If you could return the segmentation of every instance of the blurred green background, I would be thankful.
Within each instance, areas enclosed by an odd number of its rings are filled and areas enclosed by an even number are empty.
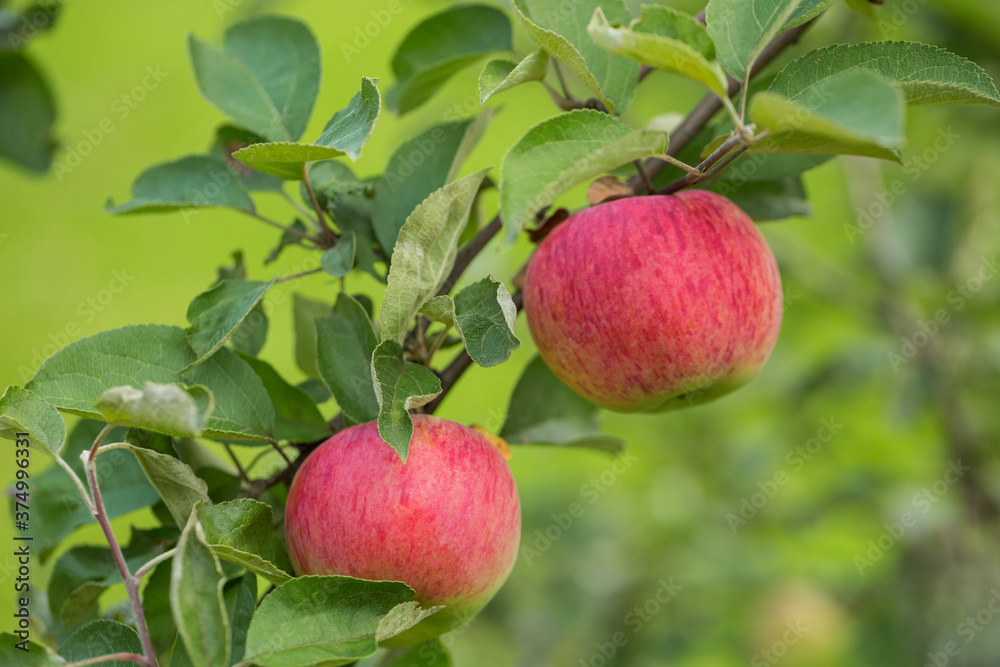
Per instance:
[[[450,640],[458,665],[847,665],[1000,665],[1000,464],[1000,288],[995,257],[1000,245],[1000,118],[994,108],[932,107],[910,111],[904,166],[838,158],[806,175],[814,216],[762,226],[783,268],[786,308],[778,347],[760,376],[741,391],[707,406],[656,416],[604,415],[604,429],[630,442],[627,469],[596,452],[516,449],[512,461],[523,505],[523,552],[506,586],[478,620]],[[134,177],[146,166],[205,150],[223,116],[198,96],[184,44],[189,31],[217,43],[228,23],[264,11],[298,16],[312,26],[324,51],[324,82],[307,137],[318,134],[327,118],[356,92],[361,75],[391,80],[390,56],[405,32],[447,2],[411,1],[352,58],[343,49],[387,2],[353,3],[234,0],[135,3],[94,0],[66,4],[54,30],[33,40],[27,53],[46,76],[58,102],[59,163],[109,119],[113,127],[71,170],[37,176],[0,164],[0,278],[4,286],[0,341],[0,380],[22,385],[44,357],[70,340],[125,324],[152,322],[184,326],[186,306],[237,248],[244,250],[253,279],[291,272],[304,251],[292,247],[276,265],[261,265],[277,234],[233,211],[205,211],[186,224],[180,214],[109,218],[101,210],[108,195],[122,202]],[[1000,4],[975,0],[886,0],[877,21],[866,20],[843,5],[831,10],[793,53],[835,42],[888,39],[932,42],[974,60],[1000,80]],[[513,383],[535,353],[521,321],[522,348],[503,367],[471,370],[445,402],[440,415],[498,431]],[[379,172],[395,147],[457,107],[475,114],[477,67],[453,79],[429,104],[399,120],[386,112],[355,168],[361,176]],[[556,113],[542,87],[529,84],[489,102],[503,107],[465,171],[492,165],[532,123]],[[688,111],[703,93],[697,86],[658,72],[646,80],[624,119],[639,127],[658,114]],[[303,378],[293,362],[290,306],[275,311],[263,357],[294,382]],[[530,250],[525,242],[503,255],[488,248],[467,275],[509,279]],[[0,546],[0,632],[13,630],[13,547]],[[331,301],[337,286],[319,275],[302,283],[302,293]],[[0,482],[13,480],[13,443],[4,441]],[[94,525],[79,531],[68,544],[104,543]],[[288,219],[281,200],[258,198],[263,212]],[[142,512],[116,521],[118,529],[155,522]],[[166,75],[136,99],[149,67]],[[44,589],[49,567],[32,568],[32,590]],[[376,290],[373,280],[352,274],[351,291]],[[0,545],[12,545],[7,513],[0,523]],[[33,472],[47,465],[41,454],[32,453]],[[695,13],[698,1],[673,4]],[[580,189],[564,203],[582,205]],[[585,511],[567,521],[573,502]]]

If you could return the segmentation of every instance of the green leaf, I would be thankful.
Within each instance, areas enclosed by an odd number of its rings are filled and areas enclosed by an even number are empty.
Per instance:
[[[654,130],[633,130],[615,118],[595,110],[582,109],[559,115],[533,126],[505,155],[500,168],[500,213],[506,229],[505,239],[508,244],[513,243],[523,226],[560,195],[579,183],[637,159],[665,153],[669,142],[666,132]]]
[[[147,623],[154,646],[159,653],[165,653],[174,641],[176,634],[176,627],[174,623],[169,601],[169,591],[172,563],[164,562],[154,568],[152,572],[145,577],[145,587],[142,594],[142,604]]]
[[[815,18],[835,4],[838,0],[802,0],[797,9],[786,22],[782,28],[782,31],[795,27]],[[863,0],[871,7],[871,0]]]
[[[480,103],[484,104],[490,97],[521,84],[536,81],[543,81],[547,72],[549,56],[545,50],[538,50],[529,54],[518,63],[509,60],[499,59],[489,61],[485,66],[479,77],[479,87]]]
[[[379,92],[372,78],[363,78],[361,90],[352,99],[348,106],[334,114],[319,137],[311,143],[285,141],[250,145],[235,152],[232,157],[257,170],[287,180],[301,180],[305,162],[325,160],[346,155],[354,159],[359,158],[361,150],[373,131],[380,111],[381,102]]]
[[[995,85],[986,72],[976,64],[941,48],[914,42],[870,42],[850,45],[836,45],[812,51],[788,64],[775,78],[768,91],[795,101],[802,97],[808,98],[831,77],[844,72],[868,70],[882,76],[902,91],[907,105],[943,104],[985,104],[1000,107],[1000,96]]]
[[[130,386],[114,387],[104,392],[94,404],[108,423],[116,423],[180,437],[201,437],[203,424],[213,410],[214,400],[210,392],[202,386],[187,387],[179,384],[161,384],[145,382],[141,391]]]
[[[199,89],[204,97],[239,125],[271,141],[295,141],[302,135],[309,120],[318,91],[320,80],[320,50],[310,30],[298,21],[286,17],[264,16],[250,19],[232,26],[226,31],[223,49],[219,50],[189,35],[189,51]]]
[[[207,494],[207,484],[197,476],[191,467],[173,456],[157,452],[127,443],[116,443],[102,447],[102,452],[117,449],[124,449],[134,454],[143,470],[160,495],[178,526],[185,527],[197,501],[211,502]]]
[[[708,32],[716,44],[717,56],[725,71],[741,82],[748,70],[764,48],[786,25],[796,14],[804,0],[710,0],[706,8],[706,20]]]
[[[421,312],[431,319],[454,327],[463,340],[470,356],[479,366],[488,367],[503,363],[520,344],[513,331],[516,322],[517,310],[510,294],[502,282],[496,281],[491,277],[486,277],[460,291],[453,300],[447,296],[434,297],[421,308]]]
[[[439,639],[433,639],[414,647],[392,662],[384,667],[412,667],[417,664],[426,667],[452,667],[452,659],[447,649]]]
[[[631,60],[609,54],[592,40],[587,30],[588,22],[598,8],[611,20],[623,23],[630,21],[631,17],[622,0],[577,0],[568,11],[552,0],[513,0],[512,5],[519,22],[532,39],[552,56],[566,65],[599,99],[613,113],[622,113],[633,98],[640,68],[639,64]]]
[[[124,385],[141,386],[146,382],[165,384],[177,382],[179,373],[197,358],[189,346],[183,328],[157,325],[135,325],[107,331],[73,342],[47,359],[25,388],[65,412],[95,419],[104,418],[93,406],[99,397],[110,388]],[[204,437],[249,440],[270,440],[274,425],[274,409],[263,386],[250,367],[229,350],[222,348],[208,360],[186,373],[183,379],[190,385],[204,385],[215,398],[215,409],[204,425]]]
[[[317,365],[321,376],[333,395],[348,421],[356,424],[375,420],[379,413],[379,404],[376,396],[371,373],[371,358],[378,342],[370,319],[359,302],[345,293],[340,293],[334,306],[332,315],[315,320],[318,345]]]
[[[381,247],[391,255],[394,253],[399,231],[416,207],[435,191],[454,179],[462,165],[485,131],[494,114],[494,110],[487,110],[472,119],[445,123],[430,129],[401,145],[391,157],[384,173],[376,182],[373,212],[375,234]]]
[[[902,93],[881,77],[864,70],[852,70],[833,75],[810,89],[809,93],[792,100],[773,92],[758,93],[750,103],[750,115],[760,128],[769,130],[772,134],[753,146],[752,151],[821,154],[855,154],[899,161],[898,152],[903,142],[904,104]]]
[[[372,375],[379,406],[378,425],[379,434],[399,455],[405,462],[413,430],[412,421],[408,411],[426,404],[441,392],[440,379],[426,366],[404,360],[402,347],[393,340],[383,340],[376,348],[372,356]]]
[[[272,249],[264,259],[264,264],[267,265],[277,260],[282,252],[286,247],[298,244],[303,238],[291,231],[286,230],[282,232],[277,246]],[[290,230],[294,230],[304,234],[308,231],[305,224],[301,219],[296,218],[288,227]]]
[[[8,387],[0,398],[0,438],[15,440],[19,438],[18,433],[26,434],[29,445],[52,456],[54,452],[58,452],[62,446],[66,433],[65,422],[54,406],[36,396],[26,389],[13,385]]]
[[[433,606],[424,610],[417,601],[408,601],[396,606],[380,621],[376,631],[376,641],[380,643],[392,638],[413,627],[428,617],[444,608],[443,606]]]
[[[296,292],[293,296],[293,317],[295,337],[295,360],[300,369],[308,376],[312,378],[321,379],[317,366],[317,338],[315,320],[330,315],[332,309],[328,304],[303,296]]]
[[[45,517],[45,521],[32,523],[33,548],[38,552],[42,564],[46,561],[52,550],[81,525],[95,521],[80,496],[77,488],[64,469],[58,466],[50,466],[41,474],[32,478],[32,509],[39,517]],[[98,458],[97,478],[108,517],[113,518],[150,506],[160,498],[134,457],[124,452],[109,451]],[[81,418],[70,431],[60,454],[81,481],[85,478],[80,455],[91,448],[104,423]],[[125,438],[125,428],[114,428],[106,438],[113,441]],[[11,520],[15,508],[11,502]]]
[[[321,259],[321,266],[326,273],[336,278],[340,278],[347,275],[353,268],[355,256],[356,237],[352,231],[341,236],[337,244],[325,251]]]
[[[277,279],[273,278],[270,282],[242,280],[224,280],[196,296],[191,302],[187,310],[187,318],[191,325],[187,331],[187,339],[191,347],[200,356],[181,372],[185,372],[205,361],[228,341],[245,321]]]
[[[263,502],[245,498],[213,505],[204,503],[196,504],[195,513],[204,530],[205,542],[217,557],[236,564],[264,577],[278,586],[291,578],[292,567],[284,547],[277,536],[271,507]]]
[[[253,356],[258,355],[265,343],[269,328],[269,321],[262,303],[258,304],[249,313],[232,334],[230,338],[233,350]]]
[[[499,435],[510,444],[545,444],[561,446],[592,448],[616,454],[624,449],[624,443],[618,439],[601,435],[597,423],[598,408],[574,392],[553,375],[540,357],[536,357],[526,367],[511,396],[506,421]]]
[[[649,5],[643,5],[640,18],[632,22],[628,28],[611,26],[601,9],[596,9],[587,31],[596,44],[612,53],[625,56],[655,68],[683,75],[701,83],[720,96],[728,95],[728,81],[725,73],[714,59],[715,47],[704,26],[692,17],[670,7]]]
[[[254,212],[255,206],[241,180],[233,176],[225,162],[219,158],[193,155],[152,167],[141,173],[132,186],[132,200],[118,206],[113,205],[110,197],[105,204],[105,211],[110,214],[124,214],[158,212],[190,208],[225,207]]]
[[[16,636],[6,632],[0,635],[0,664],[9,665],[16,665],[20,667],[64,667],[66,663],[46,646]],[[135,663],[129,663],[127,667],[134,667]],[[22,645],[26,650],[22,650],[18,645]]]
[[[347,166],[335,161],[326,161],[311,165],[310,174],[317,197],[322,205],[330,214],[339,230],[344,234],[355,234],[355,264],[381,282],[385,283],[385,274],[375,268],[376,263],[383,262],[381,247],[377,255],[373,219],[374,187],[371,181],[360,182]],[[307,193],[303,199],[309,198]]]
[[[256,134],[235,126],[227,124],[217,128],[214,140],[209,150],[209,155],[222,159],[227,165],[232,173],[239,177],[246,189],[250,191],[281,192],[283,188],[283,180],[274,176],[258,171],[248,167],[234,158],[233,153],[247,146],[254,144],[265,143],[266,139]]]
[[[247,572],[243,577],[227,582],[224,589],[224,598],[232,634],[230,664],[234,664],[243,658],[244,654],[248,629],[256,608],[257,598],[257,579],[255,573]]]
[[[143,654],[141,642],[134,628],[111,619],[99,619],[87,623],[79,628],[64,642],[60,646],[60,656],[68,662],[76,662],[111,654],[124,653]],[[111,661],[100,663],[102,667],[136,667],[137,663],[130,661]],[[18,662],[11,664],[22,664]]]
[[[442,287],[454,264],[459,238],[470,216],[474,200],[488,170],[482,170],[438,189],[414,209],[400,230],[380,312],[382,339],[402,342],[420,307]]]
[[[52,135],[52,130],[56,116],[55,102],[46,80],[30,60],[19,54],[2,54],[0,58],[0,156],[34,172],[46,172],[51,165],[57,144]],[[68,167],[62,166],[55,171],[61,179],[63,170],[69,171]]]
[[[319,410],[315,402],[305,391],[286,382],[271,365],[261,360],[241,354],[241,358],[253,369],[263,384],[275,409],[275,421],[274,434],[276,440],[291,442],[309,442],[330,436],[329,427]]]
[[[725,196],[729,199],[756,221],[766,221],[781,220],[792,216],[811,217],[812,211],[801,177],[796,176],[775,180],[755,180],[733,181],[723,178],[710,183],[707,189]]]
[[[401,582],[368,581],[341,576],[302,576],[279,586],[262,601],[250,625],[247,641],[245,660],[261,667],[303,667],[319,664],[330,666],[347,664],[374,654],[377,648],[375,636],[380,621],[395,607],[411,598],[414,591]]]
[[[422,21],[403,39],[393,57],[392,66],[396,82],[386,95],[386,103],[394,112],[402,114],[417,108],[437,92],[452,76],[484,55],[512,49],[512,33],[510,21],[500,9],[485,5],[464,5],[446,9]]]
[[[170,600],[175,624],[186,648],[188,656],[195,667],[228,667],[231,649],[231,630],[223,593],[225,578],[220,563],[206,543],[204,531],[196,516],[192,516],[180,537],[173,560],[170,590]]]

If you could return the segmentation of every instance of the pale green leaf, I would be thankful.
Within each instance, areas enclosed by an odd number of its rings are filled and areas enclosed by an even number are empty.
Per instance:
[[[426,404],[441,392],[440,380],[429,367],[404,360],[402,347],[393,340],[383,340],[374,351],[371,364],[375,390],[379,406],[378,425],[379,434],[399,455],[405,462],[413,430],[412,421],[408,411]]]
[[[904,102],[902,93],[886,80],[866,70],[850,70],[831,76],[811,88],[808,94],[792,100],[771,91],[755,95],[750,104],[750,115],[760,128],[768,130],[771,135],[751,147],[753,151],[822,154],[854,154],[899,161],[898,154],[904,139]]]
[[[196,516],[192,516],[182,532],[172,564],[170,598],[174,621],[189,658],[194,667],[228,667],[231,649],[231,628],[223,594],[225,579],[220,563],[206,542],[204,531]]]
[[[525,224],[560,195],[580,183],[640,158],[666,153],[669,141],[666,133],[656,130],[634,130],[612,116],[593,110],[582,109],[559,115],[534,126],[505,154],[500,169],[500,213],[504,222],[506,242],[511,244]]]
[[[401,343],[420,307],[442,287],[454,264],[459,238],[469,218],[476,195],[488,170],[482,170],[440,188],[414,209],[400,230],[380,314],[383,340],[393,340]]]
[[[704,26],[692,17],[670,7],[645,5],[639,18],[627,27],[616,27],[611,25],[600,9],[596,10],[588,27],[588,31],[595,43],[612,53],[623,55],[655,68],[685,76],[701,83],[720,96],[727,95],[728,85],[726,74],[714,59],[715,47]]]
[[[292,578],[292,568],[284,547],[277,536],[271,507],[265,503],[252,499],[244,498],[212,505],[200,501],[195,507],[195,513],[204,530],[206,544],[221,559],[240,565],[278,585]]]
[[[373,132],[380,111],[381,99],[373,79],[363,77],[361,90],[354,96],[348,106],[334,114],[319,137],[312,143],[282,141],[249,145],[233,153],[233,157],[256,170],[288,180],[300,180],[303,176],[305,163],[345,156],[355,159],[359,157],[362,148]]]
[[[423,609],[417,601],[408,601],[394,607],[379,623],[376,630],[376,641],[381,642],[398,635],[419,623],[443,608],[443,606],[435,606]]]
[[[246,662],[263,667],[305,667],[320,664],[329,667],[348,664],[374,654],[377,648],[375,637],[380,621],[396,606],[409,600],[415,591],[401,582],[369,581],[340,576],[302,576],[279,586],[262,601],[250,624],[245,653]]]
[[[520,343],[513,331],[516,322],[517,310],[510,294],[502,282],[486,277],[460,291],[454,298],[442,295],[431,299],[420,310],[430,319],[454,327],[463,340],[471,358],[478,364],[485,367],[494,366],[507,360]]]
[[[276,440],[291,442],[309,442],[330,436],[329,427],[312,397],[300,388],[290,384],[281,377],[270,364],[245,354],[239,356],[252,368],[263,384],[275,409],[275,420],[274,435]]]
[[[186,526],[196,502],[211,502],[207,494],[207,486],[204,480],[200,479],[189,465],[172,456],[127,443],[115,443],[101,447],[102,452],[118,449],[123,449],[133,453],[152,484],[156,489],[178,526]]]
[[[706,22],[708,31],[716,46],[717,57],[726,72],[741,82],[753,63],[767,44],[777,35],[796,14],[803,2],[809,0],[710,0],[706,8]]]
[[[128,386],[114,387],[104,392],[94,404],[108,423],[117,423],[179,437],[201,437],[202,427],[214,408],[214,398],[204,386],[187,387],[179,384],[159,384],[145,381],[141,390]]]
[[[513,0],[512,6],[521,25],[533,40],[553,57],[566,65],[598,98],[613,113],[622,113],[633,98],[640,68],[639,64],[629,59],[611,54],[593,42],[587,31],[589,20],[599,7],[610,20],[624,23],[632,19],[622,0],[577,0],[569,11],[548,0]]]
[[[480,103],[484,104],[489,98],[499,93],[524,83],[536,81],[541,81],[545,78],[548,66],[548,53],[544,50],[538,50],[529,54],[518,63],[508,60],[499,59],[488,61],[481,73],[479,79],[479,89]]]
[[[0,438],[15,440],[27,437],[29,445],[52,456],[54,452],[59,452],[65,439],[66,431],[65,422],[56,407],[36,396],[26,389],[13,385],[8,387],[0,398]]]

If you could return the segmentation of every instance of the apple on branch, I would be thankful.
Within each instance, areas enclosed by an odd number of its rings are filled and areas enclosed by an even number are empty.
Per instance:
[[[525,275],[524,306],[530,330],[545,363],[563,382],[597,405],[620,412],[658,412],[712,400],[747,383],[765,363],[778,337],[782,311],[782,291],[777,265],[767,244],[748,215],[724,197],[701,189],[670,195],[634,197],[604,203],[575,214],[554,229],[538,246]]]
[[[484,607],[505,581],[515,561],[520,538],[520,504],[514,480],[505,458],[478,432],[460,424],[428,415],[413,415],[414,430],[405,464],[380,436],[375,421],[355,426],[334,435],[311,454],[296,475],[290,489],[284,520],[289,557],[297,574],[346,575],[364,579],[403,581],[416,591],[415,599],[425,607],[444,605],[442,609],[385,644],[394,646],[416,644],[462,626]]]

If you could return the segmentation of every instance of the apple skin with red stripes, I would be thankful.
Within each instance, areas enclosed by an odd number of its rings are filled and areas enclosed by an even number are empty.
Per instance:
[[[602,407],[619,412],[659,412],[713,400],[749,382],[766,362],[778,338],[782,313],[782,289],[775,257],[750,217],[724,196],[702,190],[688,190],[677,194],[633,197],[603,203],[570,216],[540,243],[529,264],[524,283],[524,307],[529,328],[542,358],[557,377],[585,398]]]
[[[345,575],[363,579],[403,581],[416,591],[415,599],[425,608],[442,604],[444,608],[384,644],[390,646],[413,645],[462,626],[484,607],[502,585],[514,565],[520,538],[520,504],[515,482],[505,458],[482,434],[466,426],[430,415],[412,415],[414,431],[405,463],[379,435],[375,421],[357,425],[339,432],[311,453],[295,476],[289,492],[285,516],[286,543],[293,568],[298,575]]]

